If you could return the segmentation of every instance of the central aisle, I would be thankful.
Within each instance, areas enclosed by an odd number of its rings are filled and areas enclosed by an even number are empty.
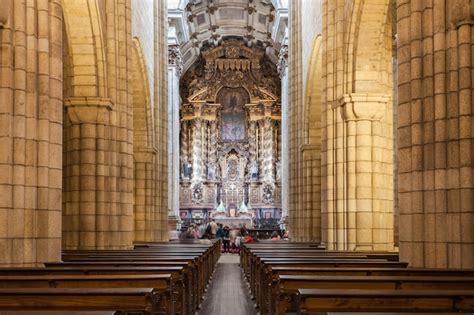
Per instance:
[[[256,315],[257,313],[253,307],[253,303],[248,292],[248,288],[244,280],[241,268],[239,266],[239,256],[234,254],[223,254],[219,259],[213,279],[209,286],[208,290],[203,301],[201,309],[198,313],[200,315],[217,315],[221,314],[230,315]]]

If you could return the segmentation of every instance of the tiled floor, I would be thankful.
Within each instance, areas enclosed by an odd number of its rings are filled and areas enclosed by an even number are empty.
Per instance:
[[[257,314],[253,306],[253,302],[250,297],[246,283],[244,281],[242,271],[239,265],[239,256],[234,254],[223,254],[220,259],[217,265],[213,280],[210,284],[198,315],[255,315]]]

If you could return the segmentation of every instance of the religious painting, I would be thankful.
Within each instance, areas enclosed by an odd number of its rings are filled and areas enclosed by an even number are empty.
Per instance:
[[[264,211],[264,218],[267,219],[271,219],[272,217],[272,213],[270,211],[266,211],[265,213]]]
[[[221,116],[221,139],[224,141],[244,141],[246,137],[246,114],[244,106],[249,102],[249,96],[245,89],[241,88],[224,88],[219,94],[217,102],[222,105]]]

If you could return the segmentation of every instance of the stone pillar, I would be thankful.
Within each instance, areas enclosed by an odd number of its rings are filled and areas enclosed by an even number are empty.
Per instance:
[[[61,205],[62,175],[62,52],[62,8],[60,0],[22,1],[2,0],[0,6],[0,127],[0,266],[33,266],[48,262],[61,261]]]
[[[280,158],[281,162],[281,176],[282,194],[281,192],[282,200],[282,224],[286,229],[286,225],[288,218],[289,196],[289,93],[288,70],[288,46],[283,46],[280,52],[280,62],[278,67],[281,79],[281,111],[282,115],[281,132],[281,154]]]
[[[134,206],[135,226],[135,234],[134,241],[152,242],[156,240],[159,232],[156,227],[159,226],[159,212],[157,212],[154,205],[156,192],[156,180],[154,171],[156,163],[156,150],[148,148],[137,148],[134,152],[134,175],[135,179],[134,196],[135,202]]]
[[[303,74],[302,43],[302,27],[301,23],[302,1],[300,0],[289,1],[289,34],[291,34],[288,55],[288,89],[289,93],[288,100],[289,105],[288,108],[288,147],[289,157],[288,162],[289,166],[288,173],[289,191],[288,210],[290,239],[293,241],[303,241],[302,228],[305,224],[305,219],[302,214],[303,210],[303,187],[302,183],[303,175],[303,165],[301,147],[302,143],[303,121],[304,113],[302,112],[303,106],[303,85],[304,87]]]
[[[383,164],[381,149],[386,148],[386,143],[384,143],[379,134],[381,127],[380,120],[385,116],[390,99],[387,95],[347,94],[340,101],[341,116],[344,122],[346,143],[345,152],[347,166],[345,179],[346,185],[345,201],[346,205],[342,214],[345,218],[335,226],[336,234],[343,235],[346,250],[390,250],[393,244],[391,235],[393,234],[393,211],[389,202],[392,184],[386,175],[389,171],[382,168],[392,166]]]
[[[397,13],[399,78],[398,85],[398,130],[400,234],[400,260],[408,261],[412,267],[442,268],[474,268],[474,135],[473,120],[474,106],[473,95],[474,61],[473,57],[474,27],[474,3],[468,0],[436,1],[421,0],[417,1],[398,1]]]
[[[181,53],[179,49],[179,45],[168,46],[168,91],[169,95],[168,100],[168,119],[170,126],[168,129],[168,181],[169,185],[168,192],[168,221],[170,231],[176,229],[180,223],[179,208],[179,199],[180,187],[179,183],[180,175],[180,150],[179,146],[180,138],[180,133],[178,132],[180,125],[180,102],[179,85],[180,77],[183,67]]]
[[[156,135],[156,145],[158,149],[156,174],[157,188],[156,206],[159,210],[161,215],[159,229],[162,235],[156,240],[165,241],[169,240],[168,231],[168,216],[169,212],[168,207],[168,163],[169,159],[168,154],[168,62],[168,44],[167,40],[168,32],[167,7],[167,1],[154,0],[154,9],[155,15],[154,19],[155,47],[155,58],[154,63],[155,67],[154,76],[154,115]]]

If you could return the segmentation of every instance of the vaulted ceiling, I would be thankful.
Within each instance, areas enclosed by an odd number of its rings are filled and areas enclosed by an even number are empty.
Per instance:
[[[170,18],[170,28],[175,30],[175,36],[180,46],[183,58],[185,70],[199,57],[201,49],[218,45],[227,38],[237,38],[245,41],[248,46],[256,45],[265,49],[267,54],[272,60],[276,61],[280,44],[276,39],[275,32],[285,32],[279,27],[274,27],[280,22],[276,20],[279,13],[273,4],[280,5],[281,1],[269,0],[191,0],[185,1],[181,0],[178,4],[182,7],[177,9],[170,8],[169,12]],[[285,33],[279,36],[284,37]]]

